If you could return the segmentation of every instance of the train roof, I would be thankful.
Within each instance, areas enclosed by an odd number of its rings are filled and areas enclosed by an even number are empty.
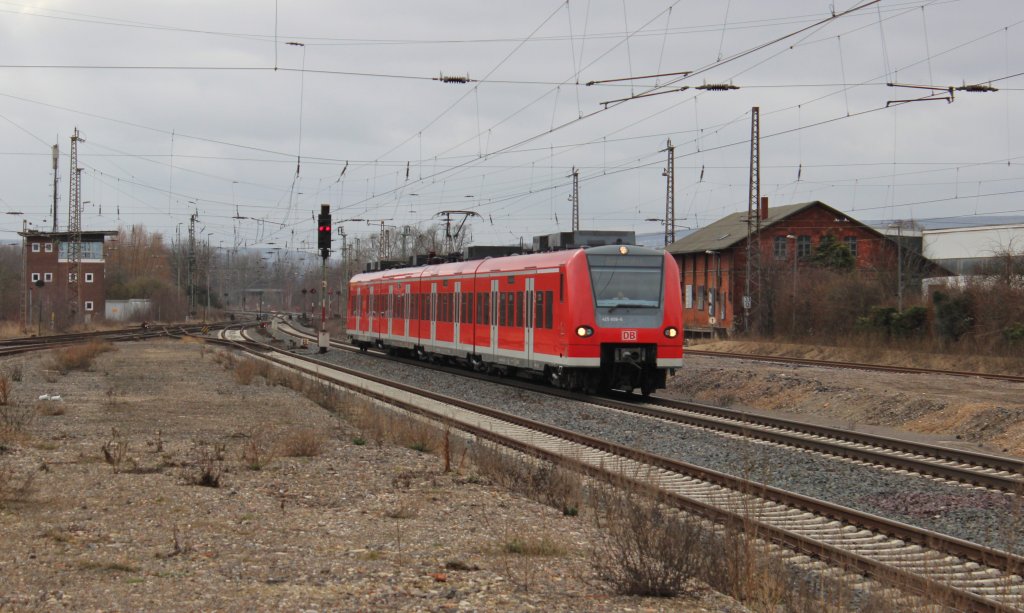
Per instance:
[[[611,255],[620,253],[624,247],[630,255],[666,255],[664,250],[631,245],[606,245],[606,246],[500,257],[477,260],[445,263],[414,267],[383,270],[355,275],[352,280],[358,282],[370,282],[378,280],[402,280],[426,277],[444,277],[471,274],[504,272],[535,268],[539,269],[556,267],[566,264],[574,258],[589,255]]]

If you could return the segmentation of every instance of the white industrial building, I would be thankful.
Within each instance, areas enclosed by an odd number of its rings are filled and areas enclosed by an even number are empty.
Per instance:
[[[1007,224],[986,226],[921,230],[922,246],[922,255],[957,276],[970,276],[989,270],[1001,259],[1005,261],[1006,255],[1024,256],[1024,224]]]

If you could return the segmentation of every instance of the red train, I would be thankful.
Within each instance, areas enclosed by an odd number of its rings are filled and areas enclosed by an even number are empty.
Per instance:
[[[663,251],[635,246],[614,245],[586,249],[504,257],[358,274],[350,281],[347,326],[352,343],[364,349],[373,345],[393,351],[414,352],[423,357],[442,357],[501,374],[530,371],[563,388],[593,392],[617,389],[631,391],[637,388],[645,395],[665,386],[667,372],[682,365],[682,311],[679,270],[672,257]]]

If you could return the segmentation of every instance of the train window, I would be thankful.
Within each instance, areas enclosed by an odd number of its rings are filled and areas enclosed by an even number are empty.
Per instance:
[[[445,294],[445,322],[452,322],[454,318],[454,302],[452,294]]]
[[[505,326],[507,321],[507,314],[506,310],[507,294],[506,292],[499,292],[499,320],[498,322],[500,326]]]
[[[549,290],[544,291],[545,297],[545,313],[544,317],[545,323],[545,328],[551,329],[553,325],[553,292]]]
[[[490,308],[491,302],[489,293],[482,293],[480,297],[483,307],[481,311],[482,317],[482,323],[489,325],[491,321],[490,312]]]
[[[537,291],[536,293],[535,328],[544,328],[544,291]]]
[[[467,300],[466,317],[466,322],[471,324],[474,323],[473,314],[474,294],[470,293],[466,295]]]
[[[515,326],[521,328],[523,327],[524,323],[523,310],[524,298],[523,291],[518,291],[515,296]]]

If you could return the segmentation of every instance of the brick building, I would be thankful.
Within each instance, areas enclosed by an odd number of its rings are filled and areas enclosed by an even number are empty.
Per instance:
[[[681,271],[684,314],[684,326],[689,332],[720,333],[744,329],[743,297],[746,289],[747,245],[747,213],[742,211],[725,217],[669,245],[666,250],[675,257]],[[801,261],[814,254],[824,237],[829,236],[847,246],[854,257],[856,270],[871,273],[896,270],[898,259],[896,243],[880,232],[819,201],[768,208],[767,198],[762,198],[759,214],[761,229],[754,246],[759,252],[762,268],[774,267],[798,270],[805,265]]]
[[[98,318],[103,318],[105,309],[105,269],[104,246],[106,238],[117,235],[117,231],[81,231],[82,249],[81,256],[80,303],[76,312],[70,289],[75,274],[68,259],[69,232],[46,232],[26,229],[18,234],[23,237],[24,269],[24,319],[26,326],[35,329],[47,327],[56,329],[65,327],[71,323],[83,322],[87,323]]]

